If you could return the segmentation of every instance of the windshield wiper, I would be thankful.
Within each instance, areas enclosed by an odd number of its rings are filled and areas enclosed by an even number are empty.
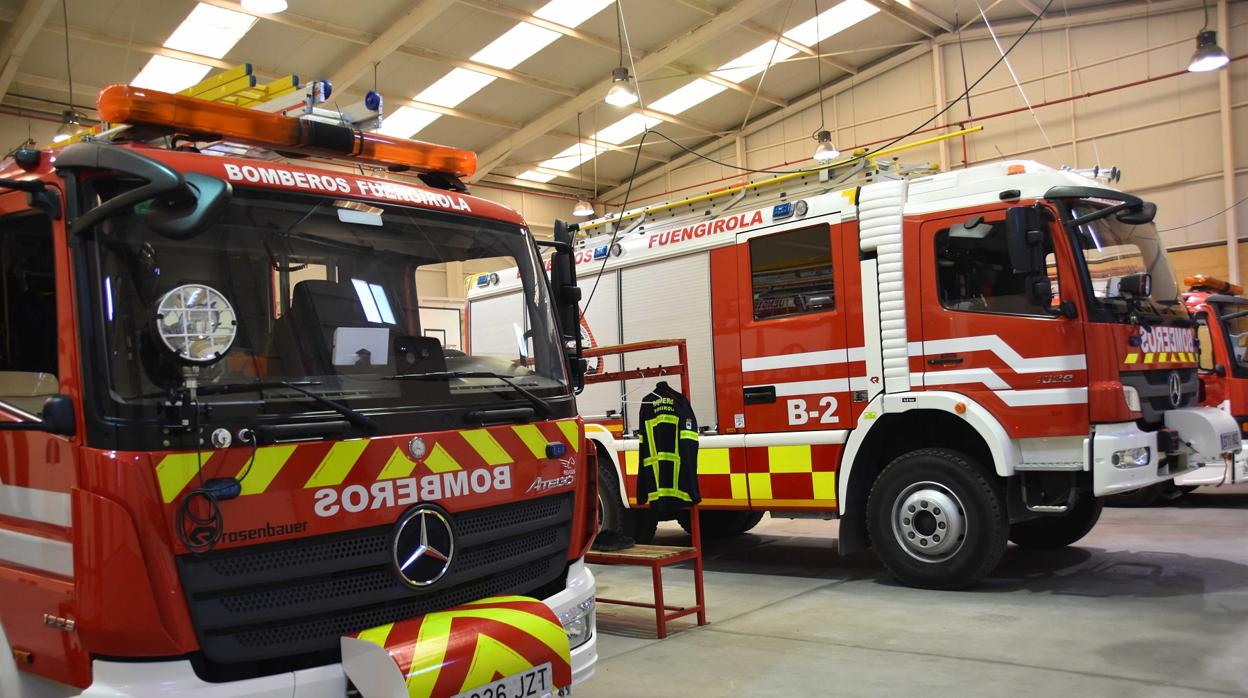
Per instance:
[[[373,419],[348,406],[319,394],[306,390],[301,386],[310,385],[321,385],[318,381],[260,381],[248,383],[235,383],[200,385],[197,389],[197,393],[202,395],[225,394],[244,392],[259,392],[272,389],[287,389],[292,390],[341,415],[354,426],[361,430],[371,433],[378,431],[378,425]]]
[[[501,381],[534,406],[542,417],[549,417],[553,413],[550,405],[540,397],[515,382],[508,377],[497,373],[486,371],[444,371],[408,374],[402,374],[386,377],[390,380],[432,380],[454,378],[492,378]]]

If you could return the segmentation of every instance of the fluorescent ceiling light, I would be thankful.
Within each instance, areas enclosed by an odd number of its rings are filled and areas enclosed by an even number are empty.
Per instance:
[[[133,86],[157,90],[170,93],[175,93],[192,86],[204,79],[212,67],[207,65],[157,55],[151,57],[147,64],[131,82]]]
[[[525,22],[521,22],[472,56],[473,61],[506,69],[511,69],[558,39],[560,34]]]
[[[569,27],[576,27],[606,7],[613,4],[615,0],[552,0],[534,12],[534,16]]]
[[[254,16],[205,4],[199,3],[164,43],[165,47],[220,59],[224,57],[259,19]]]
[[[385,135],[402,138],[407,138],[426,127],[441,115],[437,113],[408,106],[401,106],[393,112],[384,116],[381,128],[377,129],[378,133]]]
[[[722,92],[727,88],[703,79],[697,79],[653,102],[649,106],[654,110],[670,114],[678,114]]]
[[[415,100],[447,107],[455,107],[484,87],[494,81],[494,77],[464,68],[456,68],[414,97]]]
[[[597,140],[617,145],[636,136],[641,133],[647,128],[659,124],[660,120],[634,113],[599,131],[596,135]]]
[[[712,73],[716,76],[735,83],[739,83],[763,71],[770,61],[781,61],[793,56],[799,51],[785,44],[777,46],[777,41],[770,40],[750,51],[722,65]]]
[[[807,46],[812,46],[876,14],[878,9],[864,0],[845,0],[839,4],[784,33],[784,37]]]
[[[532,181],[544,183],[548,182],[554,179],[556,175],[529,170],[528,170],[516,176],[517,178]]]

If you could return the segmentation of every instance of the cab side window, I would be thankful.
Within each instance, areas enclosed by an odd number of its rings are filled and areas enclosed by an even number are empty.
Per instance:
[[[835,293],[833,279],[830,232],[827,226],[817,226],[810,228],[756,238],[749,242],[754,320],[765,320],[796,315],[835,310]]]
[[[51,221],[43,214],[23,213],[0,219],[0,267],[3,271],[3,281],[0,285],[0,401],[37,415],[48,397],[58,392],[57,365],[58,347],[55,269]]]
[[[1215,361],[1213,353],[1213,342],[1210,330],[1208,324],[1208,319],[1198,316],[1197,335],[1198,346],[1200,351],[1199,356],[1199,365],[1200,369],[1210,371],[1214,370],[1215,366]]]
[[[935,252],[937,268],[937,287],[942,306],[951,310],[975,312],[1051,316],[1050,305],[1039,305],[1028,298],[1025,276],[1015,274],[1008,255],[1005,220],[987,221],[980,217],[974,217],[964,222],[955,224],[938,232],[935,239]],[[1045,258],[1052,263],[1049,273],[1055,293],[1058,289],[1055,257],[1050,233],[1046,230],[1044,245]]]

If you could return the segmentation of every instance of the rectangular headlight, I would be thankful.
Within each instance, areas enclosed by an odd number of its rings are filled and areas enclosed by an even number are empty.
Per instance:
[[[1117,468],[1127,468],[1142,467],[1148,465],[1151,461],[1151,448],[1147,446],[1125,449],[1114,452],[1111,458],[1112,465]]]
[[[592,637],[593,621],[593,615],[595,608],[595,601],[591,598],[581,602],[574,608],[560,614],[560,621],[568,637],[570,649],[574,649],[584,644]]]

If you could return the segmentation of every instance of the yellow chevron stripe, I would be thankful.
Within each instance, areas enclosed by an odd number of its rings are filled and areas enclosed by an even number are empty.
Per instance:
[[[461,431],[463,437],[484,461],[491,466],[506,464],[514,462],[512,458],[488,430],[483,429]]]
[[[440,443],[434,445],[432,450],[425,459],[424,463],[433,473],[442,473],[462,470],[461,466],[446,450]]]
[[[202,463],[207,461],[213,453],[209,452],[188,453],[170,454],[163,457],[156,467],[156,473],[159,486],[164,503],[171,503],[197,473]]]
[[[1154,357],[1154,353],[1146,353],[1144,356],[1144,363],[1149,364],[1153,363]]]
[[[241,495],[259,494],[264,492],[285,465],[296,449],[294,445],[274,446],[257,449],[255,453],[254,462],[249,457],[248,462],[243,465],[236,477],[242,477],[245,471],[246,477],[241,482]]]
[[[350,472],[369,443],[368,439],[356,439],[334,443],[310,478],[305,484],[305,488],[322,487],[338,485],[342,483]]]
[[[381,471],[378,475],[377,480],[384,480],[395,479],[408,476],[414,470],[416,463],[406,456],[402,449],[396,448]]]
[[[557,424],[564,435],[573,452],[578,452],[580,443],[580,430],[575,420],[565,420],[557,422]]]
[[[512,426],[513,430],[529,449],[535,458],[540,459],[546,458],[546,448],[548,441],[536,425],[529,424]]]
[[[794,445],[790,446],[774,446],[768,447],[768,468],[770,473],[811,473],[813,468],[811,456],[811,447],[807,445]]]
[[[1129,364],[1134,364],[1138,362],[1140,355],[1137,353],[1130,353],[1125,357],[1124,363]]]
[[[393,628],[394,623],[387,624],[367,629],[358,633],[357,639],[373,643],[386,648],[386,642]]]
[[[1166,363],[1168,358],[1168,354],[1164,352],[1158,355],[1158,363]]]

